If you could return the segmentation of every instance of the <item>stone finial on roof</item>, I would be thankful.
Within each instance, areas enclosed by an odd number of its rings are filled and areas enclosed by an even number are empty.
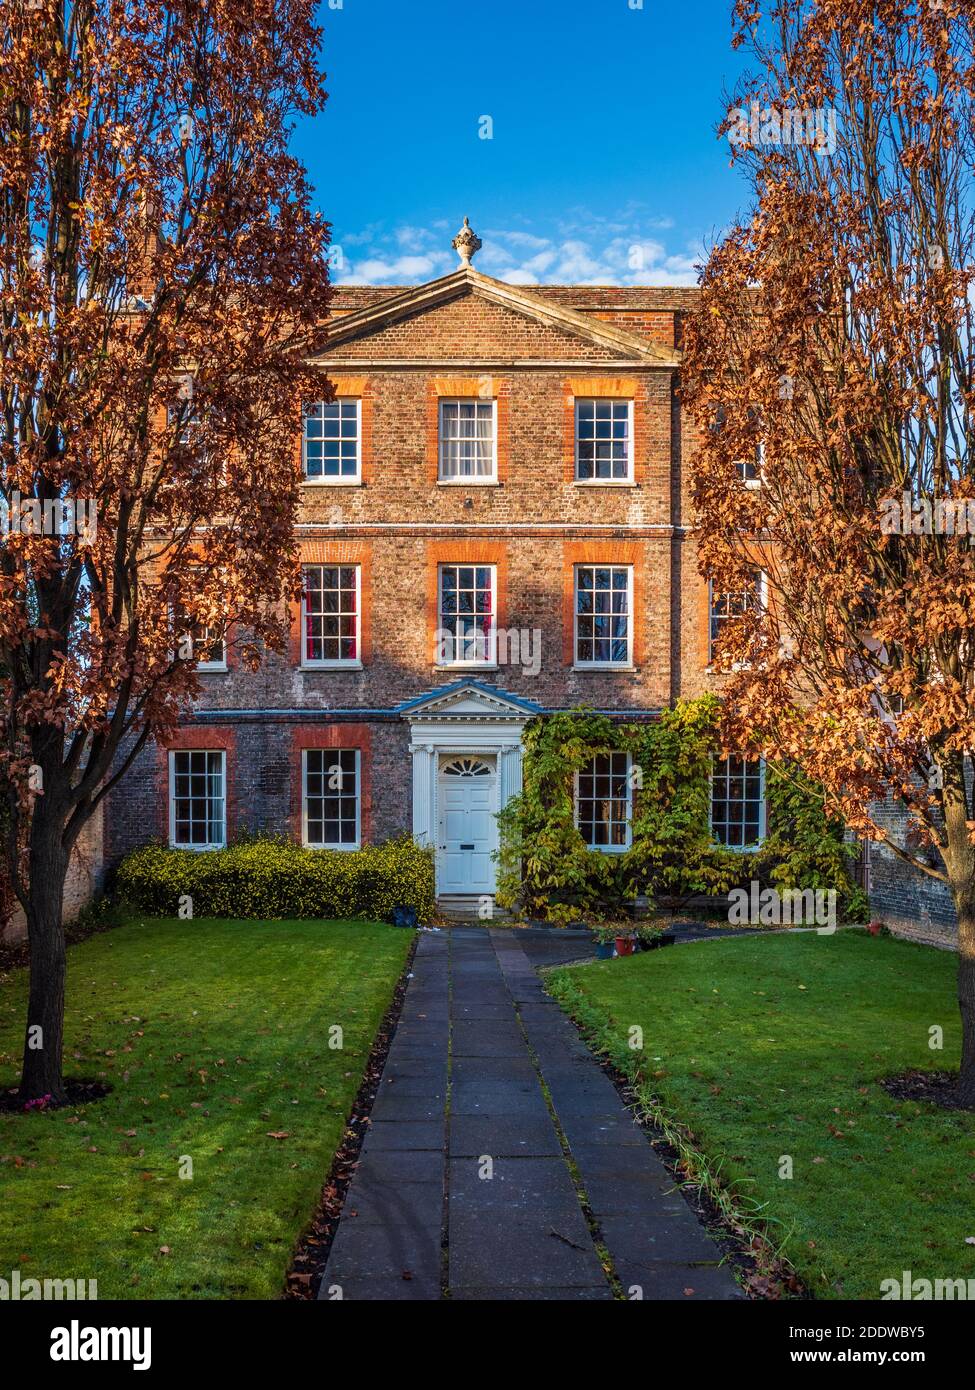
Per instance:
[[[472,230],[469,223],[469,219],[465,216],[463,226],[452,242],[453,247],[459,255],[462,267],[471,267],[472,258],[482,246],[481,240]]]

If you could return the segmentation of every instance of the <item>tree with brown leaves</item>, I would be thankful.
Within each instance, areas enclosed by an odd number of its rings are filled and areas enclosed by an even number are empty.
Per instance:
[[[754,192],[751,220],[733,228],[709,258],[699,310],[686,338],[685,387],[703,442],[694,473],[701,567],[720,592],[747,592],[759,570],[767,576],[767,599],[724,627],[725,740],[773,760],[792,759],[824,786],[829,803],[856,830],[949,887],[959,922],[959,996],[963,1025],[962,1098],[975,1104],[975,822],[972,781],[975,740],[975,391],[973,355],[975,248],[975,14],[960,0],[905,5],[902,0],[738,0],[735,37],[755,58],[753,74],[734,95],[723,130]],[[905,809],[908,831],[898,840],[885,830],[875,804],[891,797]],[[742,461],[760,458],[760,484],[747,481]]]
[[[69,856],[87,819],[152,736],[167,734],[198,689],[192,639],[241,641],[245,662],[282,640],[281,611],[298,578],[293,542],[299,483],[294,443],[304,393],[322,397],[304,362],[319,345],[329,291],[325,257],[327,226],[310,211],[306,175],[287,149],[293,119],[318,112],[324,102],[313,0],[77,0],[5,0],[0,45],[0,450],[3,534],[0,550],[0,779],[8,808],[6,854],[12,880],[28,920],[31,973],[21,1096],[62,1101],[62,1029],[65,977],[62,895]]]

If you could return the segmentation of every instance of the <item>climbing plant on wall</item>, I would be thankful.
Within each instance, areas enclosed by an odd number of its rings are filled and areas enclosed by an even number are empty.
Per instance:
[[[854,882],[851,871],[858,847],[847,839],[842,820],[826,812],[823,790],[794,764],[768,763],[766,767],[766,835],[754,861],[755,873],[778,888],[837,889],[839,915],[846,921],[866,921],[869,914],[867,895]]]
[[[810,783],[769,772],[769,836],[758,853],[730,850],[714,842],[710,827],[710,772],[718,746],[716,732],[719,703],[714,696],[679,702],[651,721],[619,723],[592,710],[581,709],[533,719],[525,729],[523,792],[501,813],[497,900],[500,906],[519,910],[529,917],[563,922],[604,913],[617,916],[626,902],[640,896],[678,898],[701,894],[720,895],[756,876],[779,887],[836,887],[847,903],[853,892],[842,825],[826,819],[822,797]],[[624,852],[608,853],[588,848],[575,823],[575,779],[596,755],[616,751],[630,754],[632,797],[631,844]]]

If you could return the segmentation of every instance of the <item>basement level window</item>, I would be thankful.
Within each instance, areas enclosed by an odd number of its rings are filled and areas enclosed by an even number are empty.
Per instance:
[[[714,840],[728,848],[744,850],[757,847],[764,837],[765,819],[764,762],[760,760],[749,761],[741,757],[732,757],[713,760],[711,782],[711,827]]]
[[[631,840],[632,802],[632,783],[629,754],[613,752],[595,756],[576,776],[575,799],[576,824],[588,848],[608,852],[621,852],[629,848]]]
[[[225,810],[225,753],[221,750],[174,750],[169,753],[170,821],[170,842],[173,847],[202,850],[224,847],[226,837]]]

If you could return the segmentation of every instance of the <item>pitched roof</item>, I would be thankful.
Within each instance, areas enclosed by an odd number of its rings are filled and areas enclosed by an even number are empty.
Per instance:
[[[417,286],[369,291],[351,311],[332,317],[329,329],[328,345],[320,360],[327,360],[335,348],[385,328],[399,320],[466,295],[472,294],[554,329],[585,340],[598,347],[650,365],[676,366],[680,358],[675,351],[639,336],[616,324],[586,314],[535,287],[513,286],[482,274],[470,266],[464,266],[449,275]]]

